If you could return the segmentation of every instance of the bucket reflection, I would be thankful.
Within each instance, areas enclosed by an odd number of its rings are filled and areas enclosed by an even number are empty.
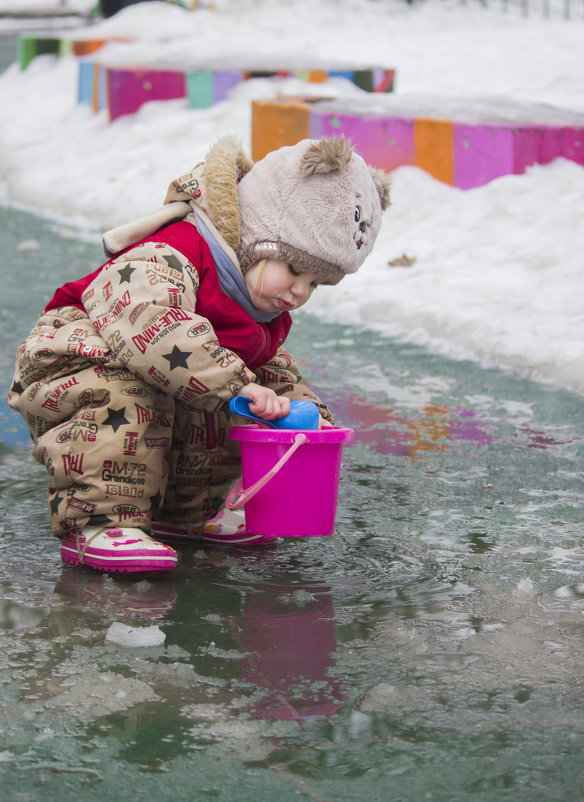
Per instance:
[[[309,582],[268,582],[256,586],[245,598],[242,619],[233,622],[234,634],[238,644],[249,653],[240,663],[241,678],[267,690],[267,694],[250,708],[250,713],[257,717],[288,720],[330,715],[343,706],[345,700],[340,683],[327,675],[334,662],[334,654],[337,646],[333,600],[328,586]]]

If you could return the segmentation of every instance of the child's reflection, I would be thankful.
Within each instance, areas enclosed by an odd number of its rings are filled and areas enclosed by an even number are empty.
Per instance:
[[[157,623],[164,628],[165,618],[173,622],[172,632],[180,646],[192,655],[194,670],[202,677],[214,673],[214,661],[207,647],[201,655],[201,643],[217,642],[219,649],[232,649],[234,644],[242,653],[241,661],[221,661],[219,673],[224,680],[229,675],[246,681],[267,692],[251,695],[247,711],[257,718],[295,720],[317,715],[330,715],[345,703],[340,681],[329,676],[336,648],[335,614],[329,586],[293,575],[250,584],[242,599],[241,588],[216,583],[217,574],[223,574],[217,554],[212,552],[206,556],[218,564],[213,566],[214,582],[205,569],[176,588],[171,581],[137,582],[118,577],[110,578],[65,567],[56,590],[59,595],[75,602],[90,621],[94,612],[108,619],[135,621],[137,626]],[[65,635],[80,617],[53,617],[52,625]],[[192,610],[197,610],[196,626],[193,626]],[[223,702],[229,699],[231,693],[226,689]],[[218,623],[224,633],[217,632]]]

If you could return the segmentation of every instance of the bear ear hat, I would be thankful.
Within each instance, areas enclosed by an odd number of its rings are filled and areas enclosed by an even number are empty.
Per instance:
[[[350,142],[342,136],[338,137],[323,138],[312,143],[307,149],[302,159],[301,166],[301,175],[305,178],[315,174],[324,174],[336,171],[342,171],[349,163],[353,154],[353,149]],[[390,206],[390,188],[388,176],[380,169],[368,166],[370,174],[380,199],[382,212]]]
[[[382,211],[385,211],[389,206],[391,202],[390,199],[390,184],[388,176],[380,169],[368,166],[372,178],[380,198]]]
[[[316,173],[321,174],[343,170],[350,162],[353,152],[351,145],[344,137],[334,138],[330,137],[315,141],[306,149],[300,166],[302,177],[307,177]]]
[[[381,226],[382,211],[389,205],[389,182],[383,171],[372,169],[354,150],[349,140],[341,136],[302,140],[294,145],[282,147],[267,154],[242,178],[237,187],[241,228],[241,243],[238,255],[243,274],[263,258],[277,260],[293,265],[298,272],[312,272],[319,276],[321,283],[335,284],[348,274],[357,271],[372,249]]]

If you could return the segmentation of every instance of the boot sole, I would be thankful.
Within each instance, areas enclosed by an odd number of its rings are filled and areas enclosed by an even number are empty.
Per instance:
[[[140,554],[112,555],[105,552],[101,553],[93,552],[88,548],[82,563],[76,547],[61,546],[61,559],[67,563],[78,566],[87,566],[97,570],[122,573],[157,572],[172,572],[176,566],[177,561],[176,556],[144,553]]]

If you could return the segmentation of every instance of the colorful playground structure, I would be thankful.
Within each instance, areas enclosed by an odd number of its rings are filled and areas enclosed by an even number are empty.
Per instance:
[[[107,109],[109,119],[113,121],[126,114],[133,114],[147,102],[186,98],[192,108],[207,108],[227,98],[230,91],[239,83],[253,78],[294,77],[312,83],[319,83],[333,77],[344,77],[366,92],[391,92],[394,84],[395,70],[375,67],[360,69],[349,68],[324,70],[320,69],[286,70],[203,69],[187,71],[146,66],[122,66],[110,65],[82,58],[79,63],[78,100],[83,103],[89,103],[95,111]]]
[[[356,149],[369,164],[389,172],[402,165],[416,165],[443,182],[465,190],[479,186],[503,175],[523,173],[529,165],[548,163],[559,156],[584,165],[584,115],[569,115],[546,106],[528,106],[503,115],[499,106],[483,107],[480,115],[471,115],[460,106],[451,108],[452,118],[429,113],[423,99],[417,104],[410,102],[406,111],[400,109],[397,96],[385,105],[380,99],[332,99],[309,97],[289,97],[273,100],[256,100],[252,102],[252,156],[256,161],[273,149],[293,144],[303,138],[342,134],[351,139]]]
[[[339,65],[323,68],[289,69],[274,65],[274,69],[192,68],[184,70],[149,64],[112,64],[100,59],[99,51],[110,42],[130,41],[119,39],[67,38],[29,35],[20,37],[20,69],[25,69],[36,56],[47,54],[62,56],[70,54],[78,59],[78,102],[89,105],[96,112],[106,111],[109,122],[135,113],[147,102],[186,98],[191,108],[204,109],[227,98],[234,86],[253,78],[292,77],[312,83],[322,83],[333,77],[343,77],[364,92],[336,99],[311,95],[252,101],[252,156],[256,161],[275,148],[296,143],[303,138],[344,133],[368,163],[389,172],[403,165],[417,165],[439,180],[462,189],[477,187],[503,175],[519,174],[532,164],[545,164],[561,156],[584,166],[584,116],[537,104],[507,110],[496,100],[476,111],[462,101],[439,112],[426,100],[403,102],[395,90],[396,69],[387,67]]]

